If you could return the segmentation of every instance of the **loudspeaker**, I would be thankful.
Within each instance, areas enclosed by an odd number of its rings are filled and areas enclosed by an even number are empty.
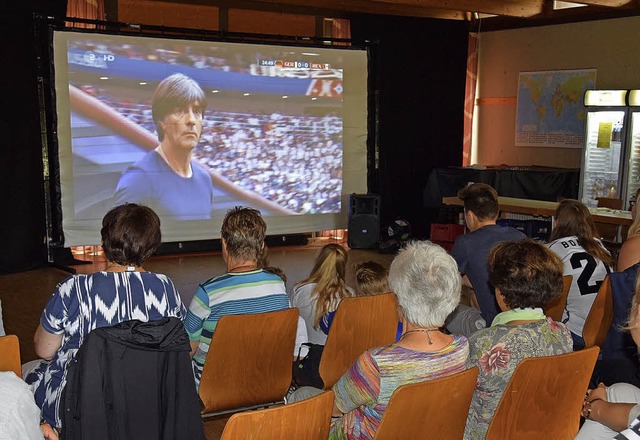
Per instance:
[[[380,232],[380,197],[376,195],[350,194],[348,201],[348,247],[357,249],[375,248],[378,244]]]

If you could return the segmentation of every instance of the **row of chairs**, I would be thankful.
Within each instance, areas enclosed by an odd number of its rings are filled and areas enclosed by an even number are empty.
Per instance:
[[[573,439],[579,429],[580,413],[585,392],[599,352],[597,346],[580,351],[556,356],[525,359],[518,365],[502,397],[486,436],[487,440],[517,439],[532,440],[542,438]],[[394,392],[375,436],[376,440],[462,439],[466,421],[478,374],[478,366],[462,372],[432,381],[401,386]],[[332,391],[327,391],[320,395],[298,403],[262,410],[237,413],[230,418],[222,434],[222,440],[237,440],[249,438],[260,440],[272,440],[284,438],[303,438],[311,440],[323,440],[327,438],[334,395]]]
[[[292,383],[292,354],[294,350],[298,310],[294,308],[280,311],[253,315],[224,315],[217,324],[203,370],[199,390],[201,399],[205,406],[204,413],[207,417],[282,401]],[[372,347],[391,344],[395,339],[397,327],[397,299],[392,293],[374,296],[344,299],[336,312],[319,365],[319,372],[326,390],[330,389],[364,351]]]

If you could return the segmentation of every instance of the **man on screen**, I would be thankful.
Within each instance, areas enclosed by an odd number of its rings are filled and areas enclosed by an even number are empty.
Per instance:
[[[133,202],[151,207],[158,215],[183,220],[211,218],[213,202],[213,188],[211,177],[207,171],[192,159],[192,152],[199,142],[203,124],[203,117],[206,107],[206,97],[201,87],[192,79],[180,73],[176,73],[162,80],[156,89],[152,101],[152,113],[160,144],[128,168],[119,179],[115,194],[115,204],[119,205],[128,202]]]

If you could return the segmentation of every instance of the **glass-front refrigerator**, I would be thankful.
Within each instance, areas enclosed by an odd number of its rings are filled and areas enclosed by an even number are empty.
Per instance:
[[[588,206],[593,208],[597,206],[597,197],[623,198],[624,194],[625,150],[625,142],[628,110],[627,101],[627,90],[587,90],[584,101],[586,109],[585,140],[582,157],[580,186],[579,193],[580,200]]]
[[[624,209],[630,209],[630,203],[635,201],[635,195],[637,190],[640,186],[640,90],[630,90],[628,94],[629,114],[629,122],[626,137],[627,150],[625,175],[623,205]]]

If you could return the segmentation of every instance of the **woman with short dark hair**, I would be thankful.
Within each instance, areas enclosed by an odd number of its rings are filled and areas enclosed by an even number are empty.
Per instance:
[[[32,387],[44,421],[57,428],[61,428],[60,408],[62,391],[65,387],[67,376],[67,367],[89,333],[98,327],[110,327],[123,322],[136,319],[145,322],[171,317],[184,318],[186,310],[173,283],[167,276],[146,271],[141,267],[148,257],[155,252],[161,241],[160,220],[153,210],[145,206],[134,204],[124,204],[109,211],[103,218],[101,233],[103,250],[108,261],[105,270],[90,274],[79,274],[71,276],[59,284],[44,309],[34,339],[36,352],[43,360],[27,375],[26,380]]]
[[[561,293],[563,283],[562,264],[559,258],[545,246],[530,240],[498,243],[492,250],[489,257],[490,281],[494,288],[497,301],[502,311],[493,320],[491,327],[477,331],[469,339],[470,348],[469,363],[479,367],[479,374],[465,430],[464,439],[484,439],[488,428],[504,391],[517,365],[525,358],[555,355],[572,351],[572,341],[569,330],[562,323],[558,323],[544,315],[543,308]]]

